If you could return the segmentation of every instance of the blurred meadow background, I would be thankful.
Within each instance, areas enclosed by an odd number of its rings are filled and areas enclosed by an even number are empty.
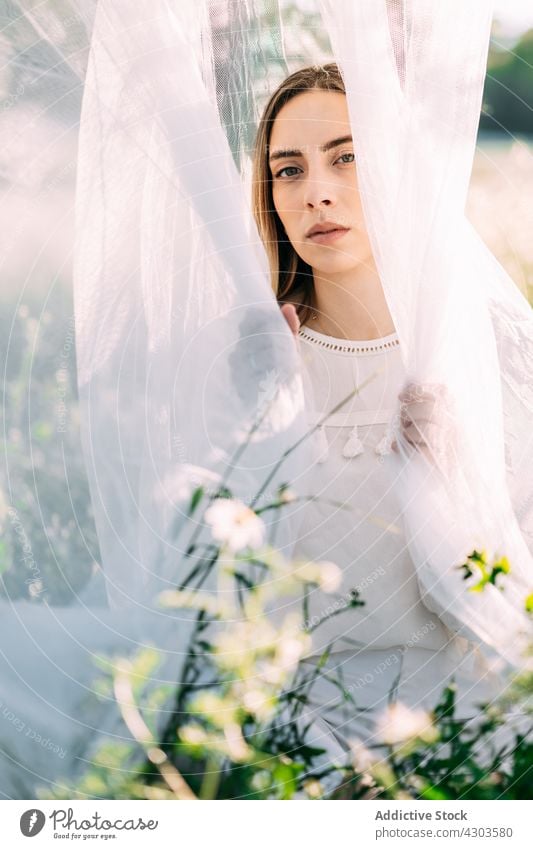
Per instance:
[[[3,580],[0,591],[11,596],[66,604],[71,593],[81,593],[90,574],[98,569],[99,557],[81,451],[76,393],[76,370],[72,291],[72,252],[76,141],[76,113],[80,106],[79,92],[66,90],[50,114],[50,146],[42,120],[35,124],[43,135],[39,156],[28,161],[26,145],[32,130],[32,116],[39,117],[44,98],[38,75],[31,76],[31,64],[23,70],[12,60],[13,47],[32,49],[32,34],[21,29],[13,42],[0,41],[6,55],[0,71],[0,226],[1,238],[0,343],[2,370],[2,465],[0,473],[0,570]],[[528,17],[523,0],[497,2],[478,144],[467,210],[473,224],[523,292],[533,298],[533,10]],[[289,69],[330,59],[327,42],[312,1],[286,2],[283,17]],[[76,24],[66,18],[67,0],[50,0],[63,14],[65,44],[76,37]],[[270,87],[282,77],[274,57]],[[265,32],[272,21],[263,20]]]

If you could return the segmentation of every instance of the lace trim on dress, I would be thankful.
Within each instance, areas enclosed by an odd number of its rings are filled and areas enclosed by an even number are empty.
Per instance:
[[[333,414],[317,429],[315,436],[318,457],[317,462],[321,463],[327,460],[329,453],[329,447],[324,427],[351,427],[348,437],[343,449],[343,456],[348,459],[354,458],[363,454],[365,449],[357,427],[381,423],[387,425],[384,435],[375,448],[375,454],[383,456],[391,453],[394,438],[393,425],[394,410],[382,409],[374,411],[356,411]],[[308,327],[301,327],[298,333],[299,337],[322,348],[340,354],[373,355],[398,347],[400,343],[396,332],[373,340],[346,340],[332,337]],[[315,412],[309,419],[310,424],[316,424],[325,414]]]
[[[371,340],[349,340],[341,339],[327,335],[308,327],[302,327],[298,332],[299,337],[326,350],[334,351],[343,354],[359,354],[364,355],[380,353],[387,350],[398,347],[400,344],[399,338],[396,332],[380,338]]]

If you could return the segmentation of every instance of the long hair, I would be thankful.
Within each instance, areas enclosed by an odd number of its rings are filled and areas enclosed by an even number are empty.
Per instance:
[[[311,300],[314,286],[311,267],[301,259],[288,239],[273,202],[272,181],[268,160],[271,132],[276,117],[283,106],[298,94],[314,89],[346,93],[344,83],[336,63],[306,67],[295,72],[286,78],[270,97],[259,123],[255,142],[252,181],[252,202],[254,218],[268,257],[271,276],[271,285],[279,303],[286,302],[295,304],[301,324],[305,324],[311,313]]]

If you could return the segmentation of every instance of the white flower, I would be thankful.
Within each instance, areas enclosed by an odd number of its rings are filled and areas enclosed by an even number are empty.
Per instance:
[[[342,577],[342,572],[338,566],[334,563],[329,561],[321,561],[317,564],[319,567],[319,588],[325,592],[333,592],[339,588]]]
[[[268,721],[274,712],[276,705],[276,701],[272,694],[258,688],[253,688],[244,692],[242,699],[243,705],[249,712],[257,717],[262,722]]]
[[[261,791],[265,790],[270,787],[271,781],[271,776],[269,770],[259,770],[253,774],[250,780],[251,786],[256,790]]]
[[[207,740],[207,736],[204,729],[197,725],[190,724],[182,726],[179,730],[179,735],[183,742],[195,745],[199,745],[204,744]]]
[[[376,728],[380,739],[386,744],[393,745],[417,738],[430,742],[436,738],[437,732],[433,724],[431,716],[427,711],[420,709],[413,710],[399,701],[388,706],[377,719]]]
[[[300,581],[316,583],[324,592],[332,592],[339,588],[342,577],[342,573],[339,567],[334,563],[330,561],[321,561],[299,560],[293,562],[293,575]]]
[[[357,772],[364,772],[370,769],[376,761],[375,755],[365,746],[361,740],[354,738],[349,741],[350,748],[352,759],[352,765]]]
[[[282,636],[277,648],[277,654],[281,665],[283,669],[291,669],[297,665],[306,647],[306,641],[300,637]]]
[[[295,492],[289,488],[286,488],[282,490],[280,497],[280,502],[287,504],[291,503],[295,501],[297,497]]]
[[[280,685],[286,679],[287,675],[286,671],[276,662],[268,661],[262,661],[258,666],[258,671],[263,681],[270,685]]]
[[[217,664],[225,669],[250,670],[258,657],[270,656],[273,652],[278,638],[278,632],[272,623],[266,619],[260,620],[246,621],[237,623],[213,635],[211,641],[215,651]]]
[[[242,762],[248,760],[253,752],[246,742],[243,736],[240,726],[236,722],[232,722],[224,726],[224,736],[226,740],[229,754],[232,760],[238,762]]]
[[[304,783],[303,788],[309,797],[313,799],[320,799],[324,791],[322,786],[319,781],[315,779],[311,779]]]
[[[265,536],[265,527],[263,522],[257,514],[238,499],[216,498],[205,513],[205,519],[211,527],[211,531],[214,538],[222,542],[234,553],[247,547],[258,548],[263,544]]]

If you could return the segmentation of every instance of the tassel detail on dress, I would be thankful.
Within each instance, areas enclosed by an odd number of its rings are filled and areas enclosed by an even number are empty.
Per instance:
[[[347,458],[352,458],[357,456],[364,452],[364,447],[358,435],[358,430],[357,425],[351,429],[350,434],[343,450],[343,456]]]
[[[392,449],[393,435],[391,426],[387,430],[387,431],[375,448],[375,453],[381,456],[387,455],[391,453]]]
[[[328,457],[329,451],[329,446],[325,432],[324,426],[320,426],[317,430],[315,436],[317,448],[318,455],[317,462],[321,463],[325,461]]]

